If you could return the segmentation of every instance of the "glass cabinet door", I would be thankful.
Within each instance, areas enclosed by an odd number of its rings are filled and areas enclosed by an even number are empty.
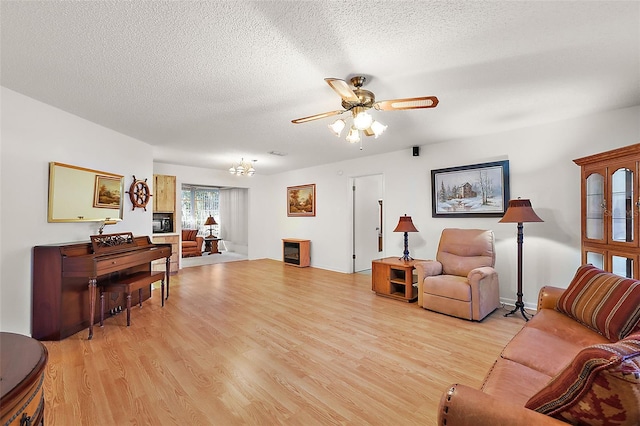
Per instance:
[[[636,219],[634,215],[634,172],[631,168],[624,167],[614,167],[611,173],[611,203],[610,210],[611,220],[609,238],[611,243],[628,243],[637,247],[637,237],[634,225]]]
[[[600,269],[605,270],[605,256],[603,253],[592,251],[587,251],[586,254],[585,264],[591,264],[596,267]]]
[[[611,257],[611,272],[618,275],[629,278],[638,279],[635,275],[635,266],[633,257],[630,256],[613,254]]]
[[[604,175],[597,173],[591,173],[586,179],[586,210],[585,237],[590,239],[599,240],[604,240],[604,232],[605,228],[604,213],[606,207],[604,195]]]

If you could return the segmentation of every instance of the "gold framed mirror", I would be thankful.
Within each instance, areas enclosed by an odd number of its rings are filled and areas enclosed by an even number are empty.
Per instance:
[[[50,162],[49,176],[48,222],[83,222],[118,221],[123,219],[124,176],[92,169],[55,162]]]

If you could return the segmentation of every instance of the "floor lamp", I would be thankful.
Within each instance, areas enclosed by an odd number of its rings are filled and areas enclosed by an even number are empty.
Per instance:
[[[522,281],[522,257],[523,235],[523,222],[544,222],[537,215],[532,208],[530,200],[517,198],[519,199],[509,201],[508,208],[503,217],[499,222],[504,223],[517,223],[517,242],[518,246],[517,257],[517,300],[515,303],[515,308],[511,311],[504,315],[505,317],[520,311],[525,320],[529,320],[524,309],[524,304],[522,298],[523,294]]]
[[[408,232],[418,232],[413,223],[411,217],[406,215],[400,217],[399,222],[393,232],[404,232],[404,251],[403,256],[399,260],[409,261],[410,260],[414,260],[409,256],[408,241]]]

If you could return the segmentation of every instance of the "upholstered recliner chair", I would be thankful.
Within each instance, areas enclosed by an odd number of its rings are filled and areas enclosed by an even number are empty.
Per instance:
[[[182,258],[187,257],[202,256],[202,249],[204,238],[200,236],[197,236],[198,230],[196,229],[182,229],[182,240],[181,244],[182,252]]]
[[[418,305],[426,309],[465,319],[479,321],[499,307],[499,284],[497,272],[493,269],[495,262],[494,235],[491,230],[466,229],[443,229],[435,261],[416,262],[415,266],[418,273]]]

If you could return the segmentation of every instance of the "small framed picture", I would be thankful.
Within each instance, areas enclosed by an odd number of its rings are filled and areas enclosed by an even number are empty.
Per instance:
[[[315,192],[316,184],[308,184],[297,186],[287,187],[287,215],[291,217],[300,216],[316,216],[316,194]]]
[[[496,162],[478,164],[433,170],[431,172],[432,200],[432,217],[468,217],[473,216],[502,217],[508,205],[509,195],[509,161],[505,160]]]
[[[120,207],[122,178],[102,175],[96,175],[95,179],[94,198],[93,207],[119,209]]]

